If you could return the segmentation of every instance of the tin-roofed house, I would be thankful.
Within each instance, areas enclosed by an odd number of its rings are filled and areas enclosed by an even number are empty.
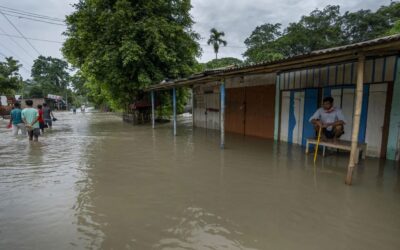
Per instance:
[[[366,143],[367,156],[386,158],[392,160],[399,159],[400,129],[400,34],[354,44],[317,51],[280,60],[247,66],[208,71],[183,79],[178,79],[165,84],[157,84],[150,87],[148,91],[171,89],[173,93],[176,88],[187,85],[193,89],[193,126],[221,130],[221,144],[223,148],[225,131],[237,133],[247,136],[256,136],[305,146],[308,138],[315,136],[315,130],[308,120],[320,104],[324,96],[332,96],[336,106],[341,108],[346,116],[345,133],[340,139],[351,142],[352,153],[356,152],[357,143]],[[173,128],[176,134],[176,118]]]

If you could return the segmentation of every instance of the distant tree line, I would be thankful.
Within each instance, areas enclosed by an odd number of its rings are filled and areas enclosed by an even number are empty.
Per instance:
[[[290,56],[307,53],[311,51],[337,46],[360,42],[391,34],[399,33],[400,29],[400,2],[392,2],[387,6],[381,6],[377,11],[373,12],[370,10],[361,10],[354,12],[348,11],[341,15],[339,6],[333,6],[329,5],[321,10],[316,9],[308,15],[304,16],[297,22],[291,23],[283,30],[281,23],[266,23],[257,27],[245,41],[247,49],[243,55],[248,63],[256,63],[262,61],[269,61],[279,59]]]

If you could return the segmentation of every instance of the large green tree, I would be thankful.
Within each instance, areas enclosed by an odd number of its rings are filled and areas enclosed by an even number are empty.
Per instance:
[[[342,44],[340,19],[341,19],[339,6],[329,6],[329,5],[322,10],[315,10],[311,12],[309,16],[302,16],[298,23],[291,23],[286,29],[283,36],[278,39],[279,49],[283,55],[288,56],[309,52],[315,50],[336,46]]]
[[[243,55],[247,58],[249,63],[253,63],[263,61],[269,61],[279,59],[284,56],[278,51],[276,40],[283,34],[280,30],[282,24],[271,24],[267,23],[256,27],[249,37],[244,42],[247,48],[248,48]]]
[[[19,73],[19,67],[20,69],[21,65],[17,63],[19,62],[11,57],[6,57],[4,62],[0,62],[0,94],[7,95],[13,95],[21,88],[22,84],[22,78]]]
[[[239,66],[243,64],[243,63],[244,62],[239,59],[231,57],[226,57],[224,58],[214,59],[205,63],[202,63],[201,66],[201,71],[214,69],[221,68],[229,66]]]
[[[353,43],[373,39],[380,36],[387,34],[388,32],[400,18],[400,2],[391,2],[391,4],[387,6],[381,6],[375,13],[370,10],[360,10],[356,12],[347,12],[343,15],[342,20],[342,25],[344,40],[348,43]]]
[[[65,61],[57,58],[40,56],[34,61],[31,72],[31,76],[34,83],[39,86],[42,90],[43,95],[51,94],[62,95],[64,94],[69,86],[70,78],[68,63]],[[35,94],[39,94],[37,90],[35,90]]]
[[[192,73],[196,62],[195,58],[199,55],[200,49],[197,40],[199,36],[192,29],[193,22],[189,12],[191,8],[190,0],[156,0],[148,1],[126,0],[80,0],[75,6],[75,12],[66,17],[67,30],[64,34],[67,38],[62,50],[68,61],[74,66],[79,68],[88,82],[87,86],[99,97],[105,98],[119,108],[125,107],[134,100],[139,90],[153,83],[161,81],[166,78],[173,79],[186,76]]]
[[[398,33],[395,25],[400,19],[400,2],[393,2],[389,5],[380,7],[377,11],[373,12],[370,10],[362,10],[355,12],[346,12],[341,16],[339,6],[327,6],[321,10],[316,9],[308,15],[302,16],[298,22],[290,23],[282,32],[279,24],[265,24],[257,27],[245,42],[247,49],[243,55],[248,63],[275,60],[284,57],[307,53],[311,51],[353,43],[372,39],[389,34]]]
[[[221,38],[225,36],[225,34],[226,33],[217,31],[214,27],[210,31],[210,36],[207,42],[208,45],[212,45],[216,56],[215,60],[216,59],[218,59],[218,56],[220,45],[226,46],[227,45],[227,41],[226,41]]]

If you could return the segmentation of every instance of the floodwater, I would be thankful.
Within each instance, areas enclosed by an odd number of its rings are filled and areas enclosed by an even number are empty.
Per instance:
[[[230,249],[282,249],[286,250],[355,249],[400,249],[400,172],[397,163],[370,159],[361,162],[355,173],[353,187],[344,185],[347,162],[346,154],[334,155],[319,159],[315,168],[312,163],[312,156],[305,156],[301,148],[285,144],[277,145],[270,141],[227,134],[227,149],[220,150],[218,144],[219,138],[217,133],[191,127],[190,120],[180,120],[177,137],[173,137],[170,124],[159,125],[154,131],[148,126],[134,126],[122,123],[120,117],[112,114],[92,113],[80,114],[60,113],[53,129],[40,139],[40,143],[30,143],[24,138],[12,138],[4,120],[0,123],[0,249]]]

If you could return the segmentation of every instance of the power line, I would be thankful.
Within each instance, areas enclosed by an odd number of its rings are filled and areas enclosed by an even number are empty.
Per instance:
[[[11,40],[23,51],[30,57],[31,57],[32,60],[36,59],[23,47],[14,39],[11,37],[9,37],[10,39]],[[3,33],[7,33],[2,28],[0,25],[0,31],[2,31]]]
[[[21,68],[25,70],[27,73],[32,73],[22,65],[21,64]],[[7,58],[7,56],[1,52],[0,51],[0,55],[1,55],[5,58]]]
[[[24,60],[22,60],[22,58],[18,56],[19,55],[12,50],[6,46],[3,45],[5,44],[0,43],[0,46],[9,51],[9,53],[10,51],[12,55],[13,53],[16,58],[20,58],[20,61],[27,65],[27,66],[32,67],[31,64]]]
[[[64,20],[59,18],[34,13],[21,10],[16,9],[3,6],[0,5],[0,8],[2,8],[4,12],[5,11],[12,13],[21,14],[27,16],[35,17],[37,18],[48,19],[48,20],[64,22]]]
[[[41,54],[32,44],[28,39],[26,39],[22,32],[15,26],[3,12],[3,11],[0,10],[0,12],[14,28],[25,40],[38,54],[38,55],[42,55]]]
[[[67,26],[64,24],[51,22],[43,20],[41,20],[29,17],[25,17],[11,14],[5,13],[4,13],[5,15],[15,17],[22,19],[26,19],[34,21],[39,22],[55,25],[62,26]]]
[[[25,37],[29,40],[40,41],[44,42],[55,43],[61,44],[64,42],[60,41],[50,40],[42,39],[27,37]],[[0,33],[1,36],[4,36],[11,37],[24,39],[24,37],[15,35],[13,35],[5,33]]]

